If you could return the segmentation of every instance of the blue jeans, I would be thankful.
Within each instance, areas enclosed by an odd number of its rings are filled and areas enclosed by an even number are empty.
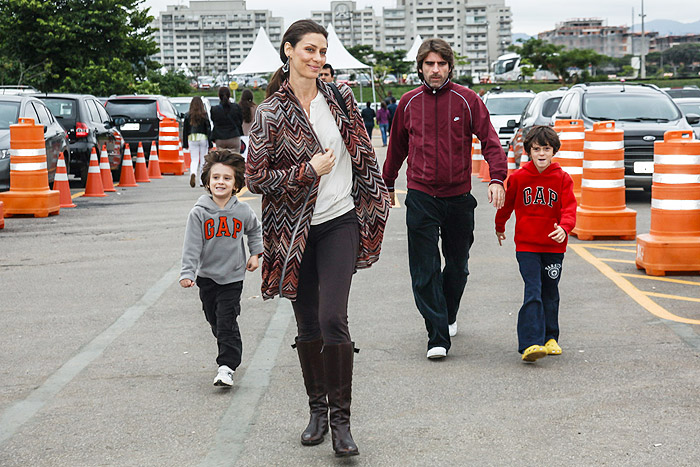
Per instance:
[[[386,146],[389,127],[388,123],[386,124],[379,124],[380,129],[382,138],[383,145]]]
[[[559,305],[559,297],[558,284],[560,279],[564,253],[554,253],[516,252],[516,257],[519,264],[519,270],[524,282],[524,295],[523,304],[519,311],[517,328],[518,338],[518,349],[520,353],[532,345],[543,345],[550,339],[558,339],[559,335],[558,315]]]
[[[447,325],[455,322],[461,298],[467,282],[469,251],[474,239],[474,210],[478,203],[470,193],[446,198],[437,198],[417,190],[409,189],[406,198],[406,221],[408,229],[408,242],[409,264],[415,303],[425,322],[428,335],[428,349],[439,346],[449,349],[451,344]],[[445,268],[441,271],[441,261],[438,240],[442,239],[442,254],[445,260]]]

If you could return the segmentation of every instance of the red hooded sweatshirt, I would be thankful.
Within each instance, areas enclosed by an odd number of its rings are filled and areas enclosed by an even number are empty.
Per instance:
[[[573,190],[573,182],[570,176],[562,170],[558,163],[553,163],[541,173],[537,169],[531,160],[522,168],[514,172],[507,180],[505,205],[497,211],[495,219],[496,232],[505,232],[505,225],[514,210],[516,215],[515,235],[516,251],[525,252],[565,253],[568,239],[559,244],[547,236],[555,230],[555,223],[562,227],[568,234],[575,226],[577,205]]]

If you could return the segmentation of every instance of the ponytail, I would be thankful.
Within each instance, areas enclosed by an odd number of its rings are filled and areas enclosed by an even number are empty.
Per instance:
[[[281,69],[284,67],[280,67],[273,75],[268,84],[266,92],[266,98],[270,97],[273,94],[278,91],[282,84],[288,77],[288,72],[286,73]]]

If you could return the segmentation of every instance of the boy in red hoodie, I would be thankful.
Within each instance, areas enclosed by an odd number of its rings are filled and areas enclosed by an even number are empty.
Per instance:
[[[524,150],[531,160],[524,167],[514,172],[507,180],[505,205],[497,211],[495,219],[496,234],[500,245],[506,239],[505,224],[515,209],[516,221],[514,238],[516,245],[516,256],[525,287],[524,302],[519,312],[517,328],[519,344],[518,349],[524,362],[532,362],[547,355],[559,355],[562,351],[557,342],[559,335],[558,317],[559,301],[558,283],[560,278],[563,258],[566,250],[568,234],[575,226],[577,204],[574,196],[572,178],[551,160],[561,146],[556,131],[546,126],[538,126],[531,129],[524,141]]]

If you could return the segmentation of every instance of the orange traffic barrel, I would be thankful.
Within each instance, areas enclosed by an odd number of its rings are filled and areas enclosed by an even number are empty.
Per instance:
[[[564,119],[555,121],[554,129],[557,133],[561,142],[561,147],[553,159],[554,162],[558,162],[564,171],[570,175],[573,181],[574,193],[578,204],[581,202],[581,187],[583,171],[584,146],[585,130],[583,120],[577,119]]]
[[[10,126],[10,190],[0,194],[0,201],[5,203],[5,217],[16,215],[31,215],[37,217],[45,217],[60,213],[60,193],[56,190],[50,190],[48,182],[47,159],[44,136],[44,129],[42,125],[35,125],[34,120],[29,118],[20,118],[18,123]]]
[[[99,165],[103,188],[104,192],[116,192],[113,183],[113,178],[107,152],[106,145],[103,145],[100,156],[100,163]]]
[[[159,162],[161,173],[166,174],[183,175],[185,170],[184,163],[184,156],[181,161],[180,152],[179,125],[175,119],[165,118],[160,121],[159,132]]]
[[[60,154],[58,162],[56,172],[54,179],[54,184],[53,188],[60,193],[59,199],[61,208],[72,208],[77,206],[72,201],[67,171],[63,154]]]
[[[700,141],[694,139],[692,130],[666,131],[663,141],[656,141],[654,147],[654,168],[652,188],[650,233],[637,236],[637,249],[636,264],[638,269],[645,269],[648,275],[659,276],[671,271],[700,271]]]
[[[514,156],[516,163],[519,167],[524,167],[529,160],[529,156],[525,153],[524,149],[523,140],[523,134],[522,129],[519,129],[516,134],[515,138],[514,151]]]
[[[157,151],[156,143],[154,141],[151,145],[151,149],[148,164],[148,175],[149,179],[162,179]]]
[[[472,137],[472,175],[476,175],[479,176],[481,168],[482,162],[484,159],[481,150],[481,144],[478,138],[474,134]]]
[[[611,121],[595,122],[593,128],[585,131],[581,202],[577,209],[577,221],[572,233],[582,240],[591,240],[595,237],[617,237],[624,240],[634,240],[636,236],[636,211],[626,208],[624,172],[624,146],[623,131],[615,128],[615,122]]]
[[[4,228],[5,223],[4,218],[4,203],[0,201],[0,229]]]
[[[138,146],[136,162],[135,167],[135,179],[137,183],[145,183],[150,182],[148,175],[148,171],[146,163],[144,151],[143,146],[141,142],[139,142]]]

